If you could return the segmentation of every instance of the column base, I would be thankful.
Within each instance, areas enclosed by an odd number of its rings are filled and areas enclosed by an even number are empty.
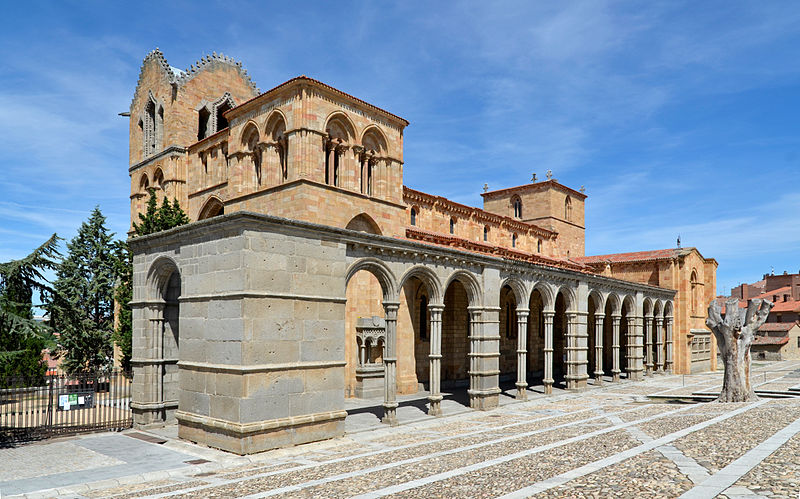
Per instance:
[[[543,380],[544,390],[545,395],[551,395],[553,390],[553,386],[554,380]]]
[[[397,403],[392,404],[384,404],[384,415],[381,420],[382,423],[387,424],[393,426],[397,426],[398,422],[396,414]]]
[[[499,404],[499,398],[500,388],[483,391],[468,390],[468,394],[470,398],[470,408],[478,410],[488,410],[496,408]]]
[[[521,400],[527,400],[527,383],[517,382],[516,384],[517,390],[516,399]]]
[[[615,382],[619,382],[620,380],[620,371],[612,371],[612,381]]]
[[[643,378],[643,373],[640,369],[635,371],[628,371],[628,379],[635,381],[641,381]]]
[[[441,401],[443,397],[440,395],[433,395],[428,397],[429,402],[429,406],[428,415],[433,416],[441,416],[442,414],[441,405]]]

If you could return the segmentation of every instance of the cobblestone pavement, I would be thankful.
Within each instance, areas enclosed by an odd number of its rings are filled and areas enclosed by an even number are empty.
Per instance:
[[[162,446],[137,440],[135,444],[170,453],[173,466],[119,475],[120,461],[133,462],[129,458],[77,440],[57,442],[52,455],[60,461],[49,464],[29,446],[0,450],[0,493],[9,494],[8,484],[29,484],[38,478],[44,484],[71,467],[68,454],[72,449],[81,460],[81,469],[95,480],[48,490],[22,490],[30,497],[162,497],[203,498],[253,497],[415,497],[479,498],[484,497],[788,497],[800,497],[800,398],[768,399],[746,404],[688,403],[649,399],[647,395],[676,396],[719,391],[721,373],[692,375],[652,375],[643,382],[606,383],[581,393],[562,392],[551,397],[537,396],[527,402],[507,403],[490,412],[464,411],[444,418],[424,418],[416,414],[398,427],[373,426],[337,439],[242,458],[172,439]],[[800,360],[754,365],[753,379],[757,389],[780,391],[800,385]]]

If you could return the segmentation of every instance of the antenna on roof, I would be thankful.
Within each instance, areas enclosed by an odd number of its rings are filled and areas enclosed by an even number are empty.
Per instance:
[[[680,235],[678,235],[677,240],[677,248],[681,248],[681,240]]]

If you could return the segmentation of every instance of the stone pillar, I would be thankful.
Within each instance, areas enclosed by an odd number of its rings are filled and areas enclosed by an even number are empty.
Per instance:
[[[396,398],[396,341],[397,343],[396,332],[397,313],[399,306],[399,302],[383,302],[385,312],[386,334],[386,338],[383,362],[384,362],[384,416],[381,422],[392,425],[397,425],[396,409],[398,405]]]
[[[620,379],[620,342],[619,344],[620,336],[620,324],[621,316],[616,314],[612,316],[612,381],[617,383]]]
[[[673,347],[672,324],[672,317],[665,317],[664,320],[666,327],[666,361],[665,370],[670,373],[674,372],[673,371]]]
[[[440,416],[442,413],[440,404],[442,399],[441,390],[441,341],[442,337],[441,333],[443,305],[428,305],[428,310],[430,313],[430,325],[429,329],[430,339],[430,349],[429,360],[430,364],[429,373],[430,389],[429,398],[429,409],[428,414],[432,416]]]
[[[652,352],[653,343],[652,339],[653,333],[652,318],[645,316],[643,320],[643,332],[645,339],[645,362],[646,368],[645,375],[651,375],[654,371],[654,364]]]
[[[543,382],[545,394],[552,394],[552,388],[554,383],[553,374],[553,322],[555,314],[555,311],[543,311],[545,332],[544,343],[544,377]]]
[[[500,341],[499,330],[499,308],[483,308],[469,306],[468,310],[470,319],[469,339],[470,343],[470,368],[469,372],[470,384],[468,392],[470,400],[470,407],[474,409],[485,410],[497,407],[499,400],[499,359],[500,355],[499,346]]]
[[[663,319],[660,317],[655,317],[654,320],[654,326],[656,334],[656,357],[655,361],[656,365],[656,373],[664,373],[663,342],[664,338],[663,329]]]
[[[599,314],[595,313],[595,352],[596,364],[594,374],[597,386],[598,385],[602,384],[604,372],[603,369],[603,343],[604,321],[604,314]]]
[[[517,383],[516,381],[517,393],[516,398],[520,400],[527,400],[527,326],[529,311],[528,309],[517,309],[517,335],[518,339],[517,348]]]
[[[571,390],[578,389],[578,351],[576,330],[577,314],[573,312],[566,313],[567,322],[565,342],[566,359],[566,371],[565,375],[566,389]]]
[[[627,340],[626,351],[627,368],[628,378],[634,380],[641,380],[643,368],[642,355],[642,346],[641,335],[637,334],[638,324],[637,317],[627,317],[627,329],[626,336]]]
[[[330,185],[334,185],[333,172],[336,150],[334,145],[332,142],[328,142],[327,147],[327,157],[325,171],[325,175],[324,179],[326,184]]]

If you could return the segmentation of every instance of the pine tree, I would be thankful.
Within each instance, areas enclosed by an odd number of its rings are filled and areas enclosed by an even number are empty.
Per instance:
[[[24,376],[31,381],[44,376],[46,368],[41,355],[42,349],[52,342],[52,336],[49,329],[43,324],[34,320],[32,311],[34,294],[53,294],[42,273],[56,268],[55,258],[59,256],[57,249],[58,237],[54,234],[50,239],[23,259],[0,263],[0,380],[13,376]],[[3,385],[8,384],[0,381]]]
[[[113,234],[109,234],[105,226],[105,218],[97,206],[87,222],[82,223],[77,235],[67,244],[68,254],[58,267],[57,278],[54,284],[55,298],[50,304],[51,325],[60,333],[59,346],[64,358],[62,365],[70,373],[108,368],[112,363],[113,294],[116,277],[115,261],[112,244]]]
[[[140,224],[133,223],[134,232],[138,235],[144,235],[153,233],[160,230],[160,220],[158,212],[158,206],[154,188],[148,189],[149,197],[147,208],[145,214],[139,213]]]

